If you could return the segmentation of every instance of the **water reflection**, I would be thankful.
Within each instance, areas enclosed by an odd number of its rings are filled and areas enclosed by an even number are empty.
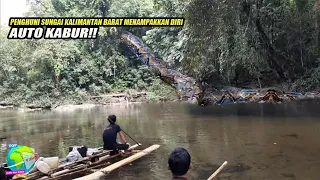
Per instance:
[[[5,161],[6,150],[6,143],[17,142],[34,148],[43,156],[54,156],[65,157],[67,153],[67,147],[73,145],[84,145],[97,147],[102,145],[102,131],[107,124],[106,117],[110,114],[115,114],[119,117],[117,121],[125,131],[135,139],[142,143],[144,148],[153,144],[161,144],[160,148],[154,153],[136,161],[107,177],[109,179],[170,179],[170,173],[167,169],[167,157],[174,148],[178,146],[185,147],[191,153],[193,168],[190,172],[190,178],[195,179],[205,179],[211,175],[220,164],[227,160],[230,164],[221,175],[221,179],[235,179],[239,180],[250,179],[284,179],[288,174],[298,179],[315,179],[320,176],[319,172],[320,162],[320,142],[317,137],[320,129],[319,113],[317,107],[317,102],[297,103],[277,105],[263,104],[246,104],[226,106],[217,106],[204,108],[182,104],[149,104],[115,105],[106,106],[89,109],[75,109],[71,111],[52,111],[28,113],[19,113],[12,111],[0,111],[0,137],[7,137],[0,142],[1,146],[0,157],[1,162]],[[128,139],[131,145],[135,143]]]
[[[201,107],[194,105],[185,105],[187,111],[195,116],[203,115],[224,117],[227,116],[236,116],[240,117],[243,116],[266,117],[270,117],[271,120],[274,117],[278,118],[279,117],[320,117],[320,112],[319,108],[320,102],[314,101],[303,101],[289,102],[281,104],[273,104],[269,103],[265,104],[251,103],[239,103],[241,104],[215,106]]]

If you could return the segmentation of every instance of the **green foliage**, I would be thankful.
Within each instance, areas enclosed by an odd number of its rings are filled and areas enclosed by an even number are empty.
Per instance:
[[[155,78],[150,72],[146,66],[141,64],[135,57],[125,55],[119,41],[119,37],[116,28],[101,28],[97,39],[91,40],[7,40],[6,36],[8,32],[9,28],[1,28],[0,51],[2,64],[0,78],[0,94],[1,100],[23,104],[27,103],[40,104],[45,105],[59,103],[80,103],[86,100],[89,95],[96,95],[113,92],[122,92],[128,89],[133,89],[139,91],[146,90],[151,87]],[[25,15],[32,16],[45,16],[50,17],[57,16],[82,17],[86,16],[90,17],[95,16],[149,16],[153,11],[153,1],[148,1],[142,2],[134,0],[129,1],[85,0],[74,1],[68,0],[48,0],[42,1],[30,0],[31,10]]]
[[[318,68],[313,68],[307,71],[305,75],[300,78],[293,84],[291,88],[295,90],[302,91],[304,92],[309,91],[320,90],[319,83],[320,85],[320,66],[316,67]],[[318,61],[319,64],[320,60],[320,58]]]
[[[157,56],[167,62],[170,67],[183,72],[214,86],[225,85],[246,86],[244,85],[266,86],[282,83],[292,84],[291,90],[313,90],[319,88],[320,25],[320,17],[319,12],[313,9],[315,1],[305,0],[275,1],[240,1],[232,0],[228,1],[194,0],[163,0],[159,1],[151,0],[142,1],[134,0],[76,0],[28,0],[31,8],[26,16],[40,16],[53,17],[57,16],[92,17],[141,17],[145,16],[170,17],[186,17],[184,28],[170,27],[157,28],[151,27],[124,27],[120,28],[110,27],[100,27],[98,39],[91,40],[6,40],[9,28],[1,28],[0,39],[0,93],[1,101],[42,104],[67,103],[82,103],[90,95],[96,95],[114,92],[124,92],[130,89],[137,91],[148,91],[148,101],[172,100],[176,98],[175,91],[150,73],[149,69],[125,48],[121,46],[118,31],[127,29],[138,36],[142,36],[144,40]]]
[[[176,0],[164,0],[155,4],[159,6],[160,12],[163,16],[168,16],[173,15],[186,17],[186,22],[185,27],[181,30],[170,28],[159,28],[151,30],[146,33],[145,41],[151,46],[154,51],[170,64],[184,71],[209,84],[216,86],[223,84],[228,85],[243,86],[257,84],[254,86],[271,86],[280,82],[291,82],[299,79],[302,75],[311,77],[310,69],[320,67],[315,63],[319,57],[320,44],[320,34],[319,26],[320,22],[319,13],[312,9],[314,5],[315,1],[304,0],[288,1],[220,1],[196,0],[180,2]]]
[[[146,91],[151,92],[147,94],[147,100],[150,102],[169,101],[171,101],[176,99],[176,94],[174,89],[165,85],[164,85],[162,81],[158,79],[157,79],[153,82],[152,86],[148,87]]]

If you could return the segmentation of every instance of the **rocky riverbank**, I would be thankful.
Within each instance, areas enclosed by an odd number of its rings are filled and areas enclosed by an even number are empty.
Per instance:
[[[9,103],[4,101],[0,102],[0,109],[16,109],[20,112],[29,112],[45,110],[56,110],[60,111],[61,110],[71,109],[86,108],[90,108],[103,105],[114,104],[119,104],[126,103],[124,104],[135,103],[139,103],[148,102],[147,98],[148,92],[138,92],[134,93],[122,93],[108,94],[96,96],[89,96],[85,102],[78,104],[59,104],[47,105],[29,104]]]

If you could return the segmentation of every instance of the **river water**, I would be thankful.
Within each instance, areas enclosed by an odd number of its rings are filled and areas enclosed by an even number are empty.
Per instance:
[[[160,148],[154,152],[132,163],[113,172],[105,178],[126,180],[137,179],[162,179],[170,179],[171,175],[168,170],[167,159],[171,151],[176,147],[184,147],[189,151],[192,157],[192,167],[189,172],[190,179],[207,179],[224,161],[228,161],[228,165],[219,176],[219,180],[258,180],[262,179],[283,180],[289,179],[306,180],[320,180],[320,102],[297,102],[285,104],[245,104],[203,107],[176,103],[158,104],[147,104],[115,105],[97,107],[89,109],[71,109],[64,111],[20,112],[9,110],[0,110],[0,136],[8,139],[0,140],[1,148],[0,154],[1,162],[5,161],[7,143],[15,142],[32,147],[42,156],[53,156],[66,157],[68,145],[86,145],[92,147],[102,146],[102,135],[103,128],[108,124],[105,117],[110,114],[118,115],[118,124],[131,136],[143,144],[143,148],[156,144],[161,144]],[[127,137],[131,145],[135,143]]]

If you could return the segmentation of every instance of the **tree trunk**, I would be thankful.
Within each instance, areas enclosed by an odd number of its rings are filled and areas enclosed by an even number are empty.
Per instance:
[[[56,75],[56,89],[59,89],[60,85],[60,75]]]
[[[320,54],[320,0],[316,0],[315,3],[313,10],[315,11],[316,15],[316,19],[315,24],[317,32],[316,38],[317,52],[318,57]]]
[[[264,48],[267,52],[267,62],[271,69],[272,68],[276,72],[279,78],[279,79],[286,80],[290,80],[294,79],[295,71],[299,72],[303,72],[303,70],[300,63],[298,64],[293,62],[282,54],[278,53],[272,45],[270,39],[266,33],[265,32],[261,24],[260,18],[258,13],[257,17],[252,17],[252,21],[256,29],[259,34],[259,38]],[[244,2],[243,7],[243,12],[245,12],[248,17],[248,19],[251,11],[251,5]],[[261,2],[257,4],[257,7],[261,6],[262,2],[261,0]]]
[[[292,73],[290,69],[292,66],[290,68],[290,60],[287,59],[287,58],[280,54],[276,52],[276,51],[272,46],[270,42],[269,38],[266,34],[261,24],[259,17],[255,20],[255,25],[258,32],[260,36],[259,38],[260,40],[264,46],[268,53],[268,63],[270,67],[274,69],[277,73],[280,79],[290,79]],[[289,74],[285,75],[286,71]]]
[[[317,30],[317,41],[316,39],[317,43],[316,42],[317,45],[317,53],[319,57],[320,55],[320,12],[317,12],[316,28]]]

